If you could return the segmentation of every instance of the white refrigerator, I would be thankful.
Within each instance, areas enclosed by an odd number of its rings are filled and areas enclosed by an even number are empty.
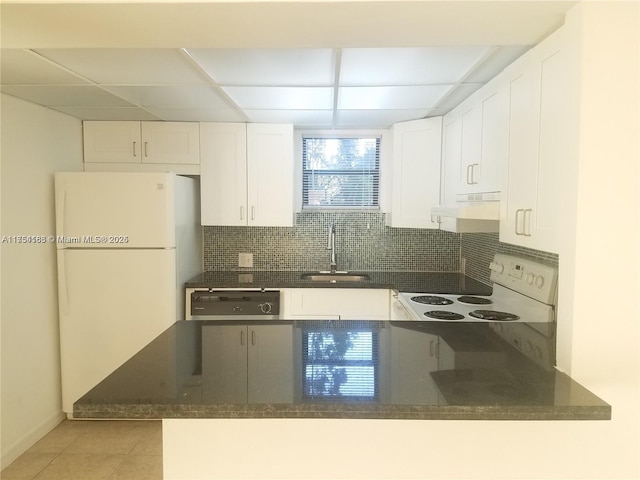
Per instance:
[[[184,320],[184,281],[202,272],[202,238],[199,207],[199,183],[196,179],[165,173],[97,173],[76,172],[55,174],[56,232],[63,411],[72,418],[73,404],[77,400],[177,320]]]

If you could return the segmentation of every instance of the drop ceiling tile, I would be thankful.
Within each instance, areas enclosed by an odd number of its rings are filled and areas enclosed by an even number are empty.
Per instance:
[[[203,85],[192,85],[190,86],[105,86],[104,88],[110,92],[136,105],[144,107],[189,109],[206,108],[219,109],[230,108],[229,102],[220,93],[216,92],[215,87]]]
[[[427,115],[428,109],[404,109],[400,110],[338,110],[335,128],[388,128],[394,123],[398,122],[423,118]]]
[[[49,59],[98,84],[125,85],[174,85],[207,84],[205,78],[178,49],[110,49],[88,48],[86,49],[40,49],[36,51]]]
[[[399,86],[391,87],[387,86],[367,87],[340,87],[338,95],[338,108],[347,110],[404,109],[420,109],[433,107],[449,90],[451,85],[442,85],[438,86]]]
[[[38,55],[25,50],[17,49],[3,49],[0,57],[1,61],[0,70],[0,82],[4,85],[16,85],[20,84],[25,85],[33,84],[42,85],[48,84],[53,85],[70,85],[87,84],[89,83],[77,76],[70,73],[50,62]]]
[[[224,87],[222,88],[233,101],[242,109],[303,110],[324,110],[333,108],[333,88],[327,87]]]
[[[286,86],[323,86],[332,85],[334,81],[334,52],[330,49],[188,49],[187,51],[206,73],[217,83],[223,85]]]
[[[209,109],[203,108],[186,109],[172,108],[149,108],[149,111],[164,120],[170,121],[223,122],[246,122],[247,120],[241,111],[229,108],[219,109]]]
[[[331,127],[333,119],[333,110],[244,110],[250,122],[261,123],[291,123],[299,127]]]
[[[54,107],[55,110],[71,115],[84,120],[95,120],[99,121],[120,120],[135,120],[142,121],[163,120],[163,118],[155,115],[142,109],[136,108],[104,108],[82,107]]]
[[[9,85],[7,86],[2,86],[1,90],[6,93],[40,105],[55,107],[56,106],[97,107],[132,107],[130,103],[115,96],[96,86],[87,85]]]
[[[350,86],[365,85],[425,85],[450,84],[458,81],[489,51],[490,47],[480,46],[476,47],[420,47],[398,48],[348,48],[343,50],[341,60],[340,85]]]

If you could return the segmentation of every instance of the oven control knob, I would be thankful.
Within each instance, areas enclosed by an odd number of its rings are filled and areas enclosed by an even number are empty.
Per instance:
[[[264,303],[259,305],[259,306],[262,312],[266,314],[272,313],[271,312],[272,308],[272,304],[268,302]]]
[[[537,276],[536,275],[534,283],[537,288],[542,288],[545,282],[545,280],[543,276]]]
[[[504,271],[504,265],[499,263],[493,262],[491,262],[490,265],[490,269],[495,272],[499,274],[502,274]]]
[[[532,273],[528,273],[526,276],[526,280],[527,284],[532,285],[534,284],[535,275]]]

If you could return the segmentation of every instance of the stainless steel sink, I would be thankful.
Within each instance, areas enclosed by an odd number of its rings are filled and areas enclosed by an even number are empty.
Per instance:
[[[305,273],[301,275],[301,279],[319,282],[328,282],[332,283],[341,282],[355,282],[368,281],[370,277],[366,274],[355,273],[338,271],[339,272],[327,272],[322,271],[318,272]]]

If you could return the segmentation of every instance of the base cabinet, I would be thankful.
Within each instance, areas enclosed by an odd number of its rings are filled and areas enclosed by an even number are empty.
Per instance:
[[[202,365],[202,398],[208,402],[237,404],[252,403],[293,403],[293,325],[266,325],[219,325],[203,326],[202,331],[203,352]]]
[[[283,305],[283,315],[285,319],[352,320],[388,320],[390,314],[389,289],[337,288],[333,289],[325,288],[305,288],[301,289],[281,289],[281,301]]]
[[[390,338],[391,363],[390,386],[392,403],[414,405],[437,405],[439,400],[438,391],[429,373],[439,369],[438,360],[438,336],[406,328],[391,325]]]

